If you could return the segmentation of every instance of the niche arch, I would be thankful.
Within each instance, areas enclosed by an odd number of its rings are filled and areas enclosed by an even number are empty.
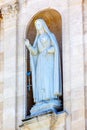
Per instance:
[[[59,12],[53,9],[47,9],[43,10],[35,14],[30,21],[27,26],[26,37],[28,39],[29,39],[31,44],[33,45],[34,40],[36,35],[36,31],[35,29],[34,22],[35,20],[40,18],[45,20],[45,21],[47,25],[51,31],[52,32],[54,33],[56,37],[59,44],[61,59],[61,63],[62,79],[63,79],[62,59],[62,20],[61,16]],[[34,105],[33,99],[32,86],[32,76],[28,77],[28,75],[26,79],[27,79],[26,83],[27,81],[27,87],[29,83],[29,81],[31,86],[30,91],[28,87],[27,88],[27,94],[26,103],[27,105],[26,110],[27,108],[26,112],[26,116],[30,114],[30,110],[32,106],[33,105]],[[27,56],[26,60],[27,66],[27,70],[25,71],[29,72],[31,71],[30,68],[30,61],[29,52],[27,49],[27,53],[26,57]],[[63,102],[63,97],[61,97],[61,101]],[[61,111],[63,109],[62,107]],[[30,77],[30,82],[29,80]],[[63,83],[63,80],[62,81]]]

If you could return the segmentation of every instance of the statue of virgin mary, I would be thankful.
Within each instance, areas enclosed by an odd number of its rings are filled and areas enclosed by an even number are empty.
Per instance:
[[[32,74],[33,93],[33,96],[35,104],[32,108],[31,111],[31,115],[38,115],[39,113],[43,113],[52,109],[59,107],[61,103],[60,104],[59,98],[62,94],[62,87],[61,70],[60,55],[59,46],[55,36],[48,28],[44,20],[42,19],[37,19],[35,22],[36,31],[37,31],[36,37],[32,47],[28,39],[25,40],[25,44],[28,49],[30,52],[30,62]]]

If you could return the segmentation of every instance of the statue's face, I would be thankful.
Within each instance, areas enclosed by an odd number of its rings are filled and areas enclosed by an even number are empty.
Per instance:
[[[35,23],[36,30],[38,30],[38,31],[43,29],[43,28],[42,24],[40,20],[36,20]]]

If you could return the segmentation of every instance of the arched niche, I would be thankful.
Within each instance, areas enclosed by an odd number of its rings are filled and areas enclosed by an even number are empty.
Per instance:
[[[36,35],[36,30],[34,24],[35,20],[40,18],[45,20],[46,23],[50,30],[50,31],[54,33],[58,42],[60,48],[61,62],[61,72],[62,70],[62,19],[60,13],[53,9],[46,9],[44,10],[39,12],[35,15],[34,16],[29,23],[27,27],[27,29],[26,38],[29,39],[31,44],[33,45],[34,40]],[[26,115],[29,115],[30,114],[30,110],[32,106],[33,104],[34,106],[33,98],[32,87],[31,88],[29,92],[27,88],[27,101],[26,99],[27,103],[27,110]],[[27,59],[26,57],[27,61],[26,61],[27,63],[27,72],[31,71],[30,68],[30,63],[29,52],[27,49]],[[31,87],[32,85],[32,76],[30,76],[30,81]],[[29,83],[29,77],[27,77],[27,86]],[[63,97],[61,97],[62,102],[63,101]],[[63,75],[62,76],[63,78]]]

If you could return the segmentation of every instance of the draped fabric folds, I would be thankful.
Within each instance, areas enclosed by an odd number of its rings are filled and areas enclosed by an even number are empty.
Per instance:
[[[48,89],[47,90],[49,94],[51,89],[50,87],[54,88],[52,90],[53,95],[52,98],[56,98],[58,96],[62,95],[62,85],[61,70],[61,64],[60,55],[59,46],[57,41],[55,35],[48,30],[48,27],[47,30],[45,26],[45,30],[47,34],[48,32],[49,37],[51,42],[50,41],[50,46],[53,46],[54,48],[54,54],[52,55],[53,59],[52,61],[53,63],[52,62],[53,66],[53,76],[52,74],[53,85],[52,82],[50,86],[44,86]],[[43,99],[39,98],[38,99],[38,95],[42,94],[40,93],[41,92],[37,90],[41,88],[40,87],[39,85],[36,84],[38,78],[36,73],[40,73],[38,72],[37,71],[38,63],[36,62],[40,62],[38,60],[38,58],[40,54],[39,53],[36,55],[32,55],[30,52],[30,60],[32,75],[33,92],[34,101],[37,102],[41,102],[39,101]],[[35,41],[33,45],[34,48],[38,48],[38,36],[37,34]],[[44,78],[45,75],[47,79],[47,83],[49,79],[48,78],[46,74],[46,72],[44,74],[44,72],[42,73],[41,73]],[[50,63],[48,59],[47,64]],[[46,100],[44,96],[43,100]],[[46,71],[47,70],[45,69],[42,71]],[[43,84],[44,84],[43,80],[42,83]],[[47,69],[49,69],[48,67]],[[51,82],[50,80],[49,82]],[[39,88],[37,87],[39,86]],[[51,98],[50,96],[49,98]],[[45,65],[46,67],[46,64]]]

